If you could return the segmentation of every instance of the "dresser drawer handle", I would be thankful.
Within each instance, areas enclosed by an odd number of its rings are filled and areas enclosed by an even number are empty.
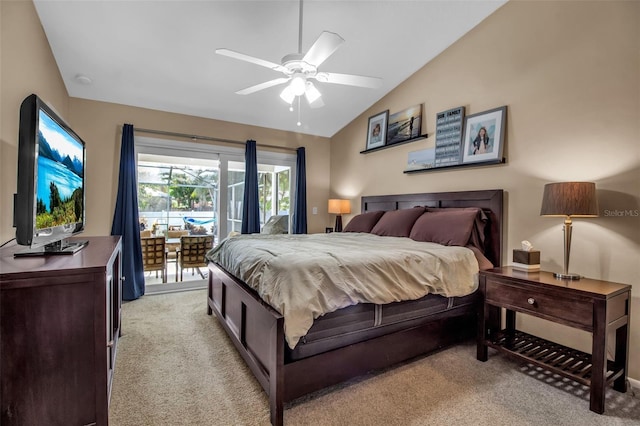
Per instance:
[[[535,304],[535,299],[533,298],[528,298],[527,300],[528,304],[533,305]]]

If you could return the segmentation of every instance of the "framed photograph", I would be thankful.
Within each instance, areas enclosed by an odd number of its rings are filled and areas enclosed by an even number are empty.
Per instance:
[[[464,132],[464,140],[463,163],[488,162],[502,161],[502,157],[505,133],[506,112],[507,108],[506,105],[498,108],[467,116],[465,119]]]
[[[413,151],[408,153],[407,163],[407,167],[405,171],[410,171],[430,169],[435,167],[435,159],[436,155],[435,151],[435,147],[431,147],[433,148],[429,148],[417,151]]]
[[[389,114],[389,110],[380,113],[369,118],[368,126],[366,150],[379,147],[386,145],[387,133],[387,129]]]
[[[421,125],[422,105],[417,105],[393,114],[389,118],[389,123],[387,137],[387,143],[388,145],[401,142],[421,136]]]

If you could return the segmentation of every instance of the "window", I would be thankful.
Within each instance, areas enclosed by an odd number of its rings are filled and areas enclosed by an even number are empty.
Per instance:
[[[258,164],[258,188],[260,219],[261,226],[273,215],[290,215],[290,195],[291,167],[263,164]],[[229,162],[227,193],[228,200],[227,219],[229,231],[241,232],[241,228],[244,188],[245,164],[238,162]]]
[[[152,230],[152,233],[167,235],[167,231],[171,229],[186,229],[196,235],[217,233],[217,206],[219,173],[218,161],[190,159],[186,161],[180,158],[146,154],[140,154],[138,158],[138,202],[140,219],[143,227]]]

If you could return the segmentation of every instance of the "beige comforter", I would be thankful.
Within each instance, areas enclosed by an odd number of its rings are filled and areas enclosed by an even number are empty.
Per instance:
[[[472,251],[463,247],[453,247],[414,241],[408,238],[391,237],[360,233],[331,233],[302,235],[242,235],[229,238],[208,253],[207,257],[256,290],[263,299],[284,316],[286,341],[292,349],[312,325],[314,319],[324,314],[361,302],[381,304],[404,300],[417,299],[433,292],[447,297],[468,295],[477,289],[478,264]]]

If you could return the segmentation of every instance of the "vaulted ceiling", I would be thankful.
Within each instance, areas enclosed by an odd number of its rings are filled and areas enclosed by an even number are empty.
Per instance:
[[[491,1],[480,0],[346,1],[308,0],[303,3],[302,51],[306,52],[323,30],[339,34],[346,42],[318,68],[322,71],[380,77],[383,83],[376,89],[356,87],[318,82],[316,86],[322,94],[324,107],[311,110],[304,99],[292,112],[279,95],[284,86],[276,86],[248,95],[237,95],[235,91],[283,76],[280,72],[215,54],[216,48],[226,48],[279,64],[284,56],[298,51],[300,4],[297,0],[221,1],[217,0],[183,1],[99,0],[95,1],[35,0],[35,6],[70,96],[322,136],[330,137],[500,7],[507,0]],[[298,114],[302,125],[297,126]]]

